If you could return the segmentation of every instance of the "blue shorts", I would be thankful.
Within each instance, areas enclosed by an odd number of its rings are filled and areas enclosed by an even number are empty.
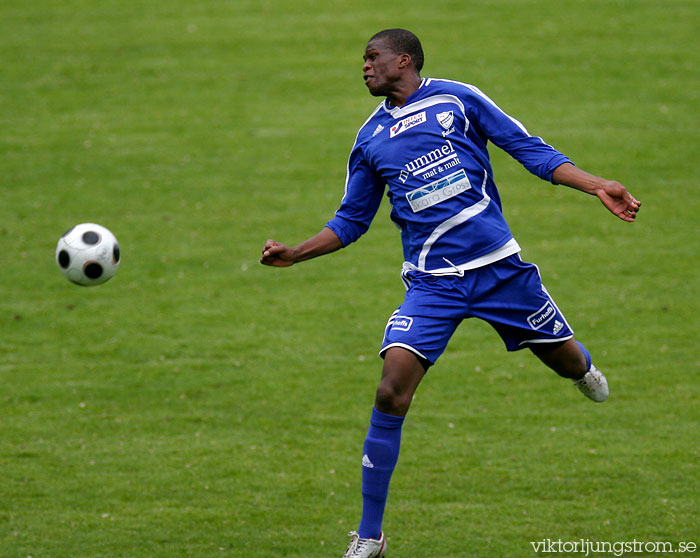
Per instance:
[[[531,343],[561,342],[573,337],[573,332],[566,320],[542,284],[538,269],[534,264],[524,262],[516,254],[486,266],[464,272],[464,276],[435,276],[413,271],[403,273],[408,288],[404,302],[392,315],[387,324],[380,354],[382,358],[390,347],[399,346],[412,351],[423,360],[433,365],[445,349],[450,338],[463,319],[475,317],[485,320],[499,333],[509,351],[519,350]]]

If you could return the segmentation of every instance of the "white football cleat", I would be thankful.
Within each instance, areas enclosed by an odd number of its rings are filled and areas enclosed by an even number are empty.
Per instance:
[[[608,384],[605,377],[593,364],[581,379],[574,381],[574,385],[576,385],[581,392],[589,398],[596,402],[603,402],[608,398],[609,392]]]
[[[386,546],[386,542],[383,531],[378,540],[372,539],[362,539],[357,532],[353,531],[348,534],[352,539],[342,558],[381,558],[385,556]]]

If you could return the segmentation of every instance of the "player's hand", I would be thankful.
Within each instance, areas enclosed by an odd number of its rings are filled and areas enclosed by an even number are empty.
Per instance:
[[[260,263],[264,265],[279,267],[287,267],[293,265],[295,262],[294,255],[291,248],[273,240],[267,240],[263,249]]]
[[[635,199],[620,182],[605,180],[601,184],[596,194],[607,209],[619,218],[628,222],[633,222],[641,206],[641,202]]]

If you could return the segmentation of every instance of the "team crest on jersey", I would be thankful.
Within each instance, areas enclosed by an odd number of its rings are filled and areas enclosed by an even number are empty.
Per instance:
[[[453,111],[447,111],[445,112],[437,113],[436,118],[438,122],[444,130],[442,133],[443,137],[445,137],[455,131],[455,129],[453,126],[454,119],[454,115]]]
[[[439,123],[445,130],[449,129],[452,125],[454,119],[454,115],[453,111],[446,111],[448,112],[437,113],[436,117]]]
[[[427,112],[423,111],[419,113],[412,115],[401,120],[391,127],[390,132],[390,139],[404,132],[409,129],[426,122],[426,113]]]

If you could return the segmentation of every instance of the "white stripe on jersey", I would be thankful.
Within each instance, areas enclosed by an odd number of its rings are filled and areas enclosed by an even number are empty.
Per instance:
[[[421,100],[411,104],[393,108],[389,110],[386,106],[384,109],[392,115],[395,119],[401,118],[417,111],[422,110],[440,103],[451,103],[458,106],[462,114],[465,114],[465,109],[464,105],[458,97],[448,94],[439,94]]]
[[[351,152],[355,147],[357,143],[357,139],[359,135],[364,128],[367,124],[375,115],[382,107],[384,103],[383,102],[378,105],[358,130],[353,145]],[[341,203],[341,205],[347,195],[350,172],[349,164],[350,162],[350,157],[348,157],[348,162],[346,168],[346,175],[344,189],[344,194]]]
[[[448,94],[441,94],[432,96],[408,105],[391,109],[384,106],[384,110],[388,112],[396,119],[402,118],[410,114],[430,107],[442,103],[448,103],[456,105],[464,118],[465,124],[463,132],[466,136],[470,123],[467,117],[464,105],[458,97]]]
[[[425,269],[427,256],[432,247],[439,238],[450,230],[474,217],[483,211],[489,204],[491,199],[486,192],[486,184],[488,176],[487,171],[484,171],[484,178],[481,186],[483,197],[480,201],[464,209],[450,218],[443,222],[435,228],[423,245],[418,261],[418,269]]]
[[[431,81],[442,81],[462,85],[481,97],[495,108],[506,116],[522,130],[528,137],[532,137],[531,135],[522,123],[505,112],[489,97],[476,86],[453,80],[443,79],[433,79],[431,78],[428,83]]]

